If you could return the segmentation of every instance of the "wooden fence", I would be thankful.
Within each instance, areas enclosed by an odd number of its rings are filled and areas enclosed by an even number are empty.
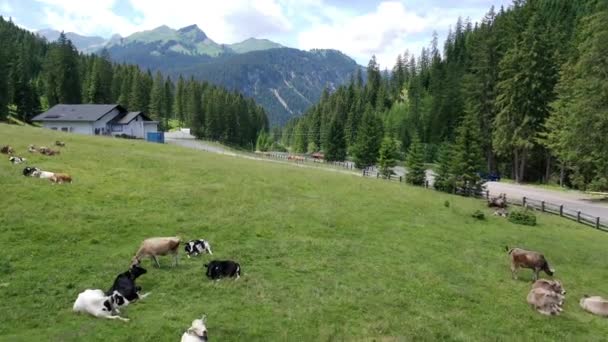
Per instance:
[[[562,204],[558,204],[536,199],[525,197],[518,198],[516,197],[504,197],[509,205],[514,205],[547,213],[558,215],[595,228],[603,231],[608,232],[608,220],[602,219],[598,217],[587,214],[579,210],[568,208]],[[364,169],[361,174],[365,177],[369,177],[396,182],[405,182],[405,177],[392,175],[389,177],[383,177],[380,173]],[[463,189],[457,189],[455,193],[462,195],[488,199],[493,196],[497,196],[500,194],[490,194],[489,190],[475,191],[463,191]],[[427,180],[424,187],[429,188],[429,184]]]
[[[297,163],[309,163],[318,164],[331,165],[350,170],[354,170],[355,168],[354,163],[350,162],[346,162],[336,161],[329,162],[322,159],[318,159],[305,156],[301,155],[297,155],[285,153],[265,152],[256,152],[256,156],[260,157],[260,156],[274,159],[290,161]]]

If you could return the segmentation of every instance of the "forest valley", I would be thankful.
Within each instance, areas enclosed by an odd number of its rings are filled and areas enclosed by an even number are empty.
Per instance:
[[[608,190],[608,2],[599,0],[517,0],[509,8],[491,9],[479,23],[459,19],[440,52],[436,35],[418,57],[408,53],[398,56],[393,71],[381,71],[374,57],[369,63],[365,81],[360,73],[347,84],[332,92],[326,91],[319,102],[299,118],[293,119],[282,129],[274,128],[268,137],[260,136],[262,149],[283,146],[300,153],[322,150],[327,160],[342,160],[350,156],[360,168],[380,163],[380,167],[394,165],[394,159],[406,159],[407,166],[419,169],[421,163],[437,163],[438,185],[449,190],[457,186],[478,186],[480,173],[499,173],[518,182],[554,182],[580,189]]]

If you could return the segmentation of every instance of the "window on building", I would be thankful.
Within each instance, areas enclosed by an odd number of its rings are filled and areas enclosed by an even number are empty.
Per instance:
[[[61,130],[63,132],[68,132],[69,130],[69,128],[67,127],[62,127]]]
[[[123,126],[121,125],[113,125],[112,127],[112,131],[115,132],[122,132],[123,130]]]

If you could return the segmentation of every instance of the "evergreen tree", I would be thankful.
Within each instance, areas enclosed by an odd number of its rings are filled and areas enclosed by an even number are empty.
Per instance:
[[[407,169],[406,180],[409,183],[413,185],[417,185],[421,186],[425,184],[426,178],[426,172],[424,162],[424,151],[423,146],[420,141],[417,134],[415,134],[412,139],[406,159],[406,165]]]
[[[384,178],[389,178],[393,173],[393,167],[395,167],[397,163],[398,151],[398,142],[393,138],[389,137],[385,137],[382,141],[379,152],[379,157],[378,161],[380,172]]]
[[[180,75],[177,82],[175,94],[174,99],[173,111],[177,119],[182,127],[185,123],[185,117],[184,113],[185,107],[185,94],[184,96],[185,88],[185,82],[182,76]]]
[[[380,147],[383,136],[383,128],[382,122],[379,118],[373,111],[369,104],[363,116],[360,128],[358,130],[357,137],[357,141],[353,149],[355,163],[357,168],[363,168],[371,166],[375,164],[377,160]]]
[[[440,146],[438,153],[437,168],[436,173],[434,177],[434,188],[438,190],[451,193],[454,192],[456,185],[455,186],[456,181],[453,174],[451,173],[453,156],[453,147],[449,144],[445,143]]]
[[[324,156],[325,160],[330,161],[342,161],[346,159],[346,142],[344,134],[344,129],[342,125],[342,121],[339,117],[334,117],[330,124],[327,136],[326,146]]]
[[[481,146],[481,135],[479,127],[479,122],[473,112],[469,110],[465,115],[460,125],[457,130],[457,135],[455,143],[453,147],[453,154],[450,173],[455,177],[455,186],[463,190],[466,195],[473,191],[477,191],[481,190],[481,179],[479,175],[483,168],[483,156]]]
[[[294,134],[294,152],[299,153],[303,153],[307,152],[308,143],[307,134],[308,130],[303,120],[300,120],[296,126]]]
[[[51,44],[49,52],[46,58],[45,67],[45,95],[50,105],[52,106],[59,103],[70,104],[80,103],[82,99],[80,81],[78,67],[78,53],[62,31],[56,43]]]

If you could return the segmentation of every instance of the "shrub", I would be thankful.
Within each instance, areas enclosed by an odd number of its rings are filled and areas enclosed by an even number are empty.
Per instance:
[[[447,209],[448,208],[450,207],[450,201],[446,200],[444,203],[444,205]]]
[[[484,220],[485,218],[485,217],[484,213],[479,210],[476,210],[472,215],[473,218],[480,220]]]
[[[509,214],[508,218],[510,222],[517,224],[532,226],[536,226],[536,217],[534,213],[526,209],[527,210],[521,210],[513,211]]]

